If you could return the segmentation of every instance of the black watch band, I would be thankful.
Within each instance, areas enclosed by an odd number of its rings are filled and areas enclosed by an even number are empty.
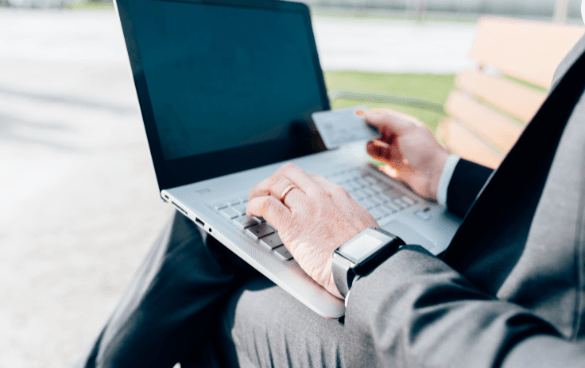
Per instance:
[[[352,264],[346,259],[334,253],[333,257],[332,270],[333,275],[336,286],[341,295],[345,298],[347,295],[355,277],[355,274],[352,268]]]

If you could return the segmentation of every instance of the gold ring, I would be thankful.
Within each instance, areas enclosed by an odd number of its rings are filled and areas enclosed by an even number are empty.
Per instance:
[[[296,188],[296,189],[300,189],[295,185],[294,184],[289,186],[288,186],[282,193],[280,197],[281,202],[285,203],[284,202],[284,201],[286,197],[289,193],[291,191]]]

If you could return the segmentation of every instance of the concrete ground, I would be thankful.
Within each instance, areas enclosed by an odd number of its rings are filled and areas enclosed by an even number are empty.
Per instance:
[[[99,331],[172,209],[160,201],[119,25],[114,11],[37,11],[0,8],[0,177],[0,340],[0,368],[65,367],[79,355]],[[473,24],[417,23],[380,20],[316,18],[315,30],[324,69],[365,70],[396,72],[453,73],[470,64],[466,57],[476,30]]]

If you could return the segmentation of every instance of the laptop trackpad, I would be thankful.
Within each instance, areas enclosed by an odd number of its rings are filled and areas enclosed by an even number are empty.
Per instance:
[[[434,241],[423,235],[419,232],[415,230],[410,226],[400,221],[393,221],[380,227],[383,228],[382,229],[396,235],[405,241],[406,244],[413,245],[421,245],[432,253],[436,245]]]

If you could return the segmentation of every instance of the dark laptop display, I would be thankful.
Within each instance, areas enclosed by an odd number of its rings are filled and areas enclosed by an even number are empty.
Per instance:
[[[307,11],[302,4],[271,2],[269,9],[262,1],[263,8],[229,2],[214,1],[122,0],[117,2],[120,16],[128,20],[124,29],[130,53],[136,53],[132,66],[144,120],[160,187],[164,189],[211,178],[322,151],[324,146],[310,122],[312,112],[330,109]]]

